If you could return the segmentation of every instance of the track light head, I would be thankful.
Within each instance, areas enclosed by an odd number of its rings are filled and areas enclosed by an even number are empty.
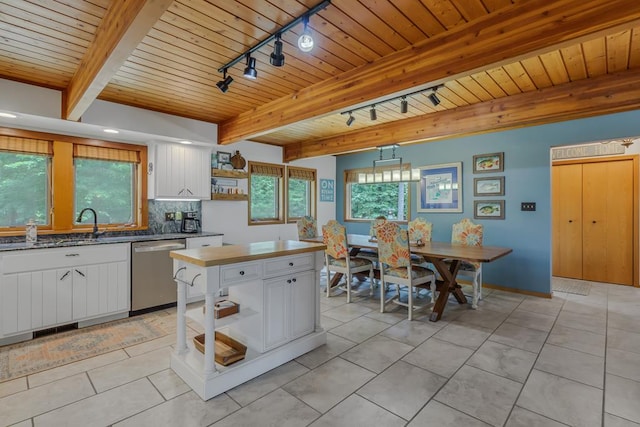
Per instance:
[[[222,93],[226,93],[229,88],[230,84],[234,81],[232,77],[227,75],[227,71],[225,68],[223,76],[223,80],[217,82],[216,85]]]
[[[285,62],[285,57],[283,53],[282,54],[283,48],[283,44],[281,40],[280,41],[281,35],[277,33],[276,38],[274,45],[274,49],[270,56],[270,64],[274,66],[279,67],[284,66]]]
[[[354,122],[355,121],[355,117],[353,117],[351,112],[348,112],[349,116],[346,122],[346,125],[350,127]]]
[[[308,22],[309,18],[307,14],[303,19],[304,24],[304,28],[302,33],[298,39],[298,46],[301,51],[306,53],[312,50],[314,45],[314,41],[311,32],[308,27]]]
[[[441,102],[436,93],[434,89],[434,92],[428,96],[429,99],[435,107],[436,106],[440,104],[440,102]]]
[[[257,71],[255,67],[256,63],[256,59],[247,54],[247,61],[246,63],[247,65],[244,71],[244,77],[254,80],[257,78]]]
[[[400,111],[402,114],[406,114],[408,111],[408,102],[406,99],[406,97],[402,97],[402,100],[400,104]]]
[[[374,121],[377,120],[377,113],[375,107],[375,105],[373,105],[370,110],[370,120]]]

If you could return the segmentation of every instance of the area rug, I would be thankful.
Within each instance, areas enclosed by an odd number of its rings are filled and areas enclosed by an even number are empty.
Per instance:
[[[567,293],[588,296],[591,288],[590,282],[572,279],[553,277],[552,280],[552,290],[556,292],[562,292]]]
[[[0,347],[0,382],[49,369],[141,343],[169,334],[153,321],[156,317],[143,315],[102,324],[41,337],[28,341]]]

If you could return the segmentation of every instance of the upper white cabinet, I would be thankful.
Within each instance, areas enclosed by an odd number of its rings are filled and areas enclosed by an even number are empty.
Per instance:
[[[210,151],[206,149],[174,144],[157,144],[152,148],[155,154],[150,157],[154,159],[152,174],[154,178],[149,181],[155,186],[149,189],[149,197],[158,198],[178,198],[211,200],[210,169]]]

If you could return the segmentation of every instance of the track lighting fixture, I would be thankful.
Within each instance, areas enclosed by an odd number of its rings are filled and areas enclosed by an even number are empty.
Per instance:
[[[226,67],[223,71],[223,80],[217,82],[216,85],[222,93],[226,93],[229,88],[230,84],[234,81],[232,77],[227,75],[227,71]]]
[[[298,39],[298,46],[301,51],[306,53],[312,50],[314,45],[314,41],[311,32],[308,27],[308,17],[306,14],[303,19],[304,24],[304,28],[302,33]]]
[[[350,127],[354,122],[355,121],[355,117],[353,117],[352,112],[348,112],[349,116],[346,122],[346,125]]]
[[[254,80],[257,78],[257,71],[255,67],[256,63],[256,59],[247,54],[246,59],[246,67],[244,70],[244,77]]]
[[[270,64],[277,67],[285,66],[285,57],[283,53],[283,44],[280,36],[300,23],[304,23],[304,28],[298,40],[298,46],[302,52],[310,52],[315,44],[308,26],[309,18],[324,9],[331,4],[331,0],[322,0],[321,2],[290,22],[255,45],[219,68],[218,72],[224,73],[225,79],[216,84],[222,92],[226,92],[233,79],[225,75],[229,69],[246,57],[247,64],[244,72],[244,76],[251,79],[257,78],[256,62],[255,58],[250,55],[275,39],[274,49],[270,56]]]
[[[435,107],[436,106],[440,104],[440,102],[441,102],[436,93],[436,89],[434,89],[432,93],[428,96],[429,99]]]
[[[416,91],[378,102],[379,103],[389,102],[401,99],[400,106],[400,113],[404,114],[408,112],[408,102],[406,97],[409,96],[429,91],[433,92],[428,97],[435,106],[441,102],[436,93],[437,90],[445,85],[441,84],[440,85],[418,90]],[[348,127],[356,120],[352,115],[353,112],[369,108],[370,119],[373,121],[377,120],[377,115],[376,104],[357,107],[345,112],[340,113],[350,115],[346,123]]]
[[[279,67],[284,66],[285,62],[285,57],[282,52],[283,48],[283,44],[281,40],[281,35],[279,32],[276,36],[276,40],[274,44],[274,49],[270,56],[270,64],[274,66]]]

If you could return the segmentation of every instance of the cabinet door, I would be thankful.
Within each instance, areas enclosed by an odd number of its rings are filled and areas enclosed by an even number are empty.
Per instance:
[[[211,152],[189,147],[184,147],[184,179],[185,197],[193,197],[207,200],[211,200],[211,181],[210,176],[211,172]]]
[[[74,297],[74,319],[79,320],[96,316],[129,310],[129,292],[128,265],[125,261],[79,267],[74,269],[75,274],[73,287]]]
[[[280,277],[264,282],[264,346],[265,351],[283,344],[289,341],[290,310],[291,286],[285,278]]]
[[[577,164],[552,166],[552,203],[553,209],[552,220],[553,261],[552,268],[554,276],[582,279],[583,260],[582,255],[582,164]]]
[[[154,169],[155,181],[155,193],[156,197],[183,197],[185,192],[184,178],[185,172],[185,155],[184,148],[171,144],[158,144],[156,148],[155,171]]]
[[[315,327],[315,301],[317,290],[315,285],[313,272],[307,272],[296,274],[292,280],[291,289],[291,334],[290,339],[295,339],[305,335],[313,331]]]
[[[633,285],[633,196],[634,178],[632,160],[622,160],[583,164],[583,216],[584,220],[583,235],[583,279],[588,280],[629,285]]]

